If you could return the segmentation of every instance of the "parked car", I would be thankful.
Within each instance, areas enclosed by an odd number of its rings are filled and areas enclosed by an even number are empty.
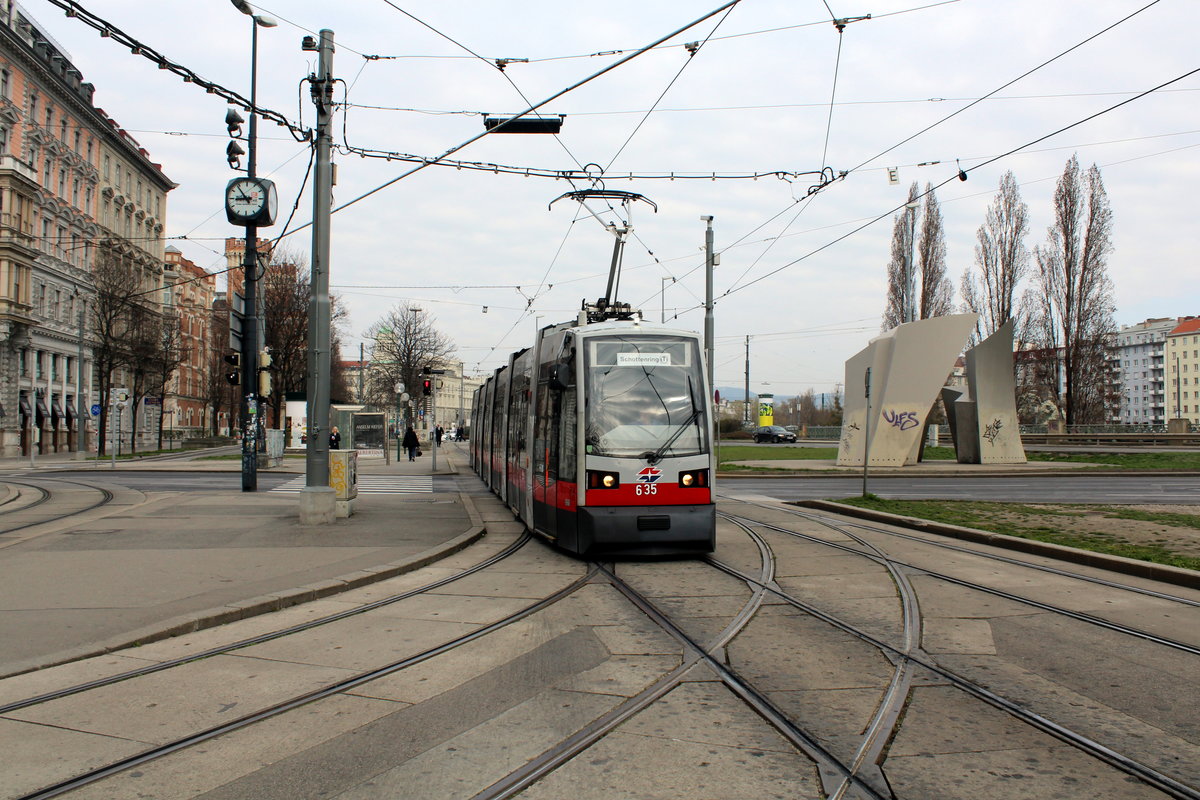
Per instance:
[[[759,443],[768,442],[772,443],[789,442],[796,442],[797,438],[796,434],[787,430],[781,426],[764,426],[756,429],[754,435],[754,442]]]

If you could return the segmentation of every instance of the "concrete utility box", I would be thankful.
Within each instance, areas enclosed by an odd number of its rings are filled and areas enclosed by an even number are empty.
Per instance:
[[[330,487],[335,491],[335,516],[340,517],[349,517],[352,513],[352,502],[357,496],[357,453],[353,450],[329,450],[330,461],[329,478]]]

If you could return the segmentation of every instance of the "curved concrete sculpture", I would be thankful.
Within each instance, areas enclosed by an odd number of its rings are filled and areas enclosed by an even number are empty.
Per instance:
[[[942,390],[955,444],[957,459],[960,463],[1004,464],[1025,463],[1026,457],[1020,437],[1015,398],[1015,384],[1013,364],[1013,322],[1011,318],[988,338],[966,353],[967,395],[950,386]],[[952,402],[948,401],[948,392],[960,395]]]
[[[862,466],[867,450],[867,401],[864,376],[867,366],[871,368],[869,464],[876,466],[896,466],[916,462],[926,418],[978,318],[975,313],[935,317],[901,325],[876,338],[865,348],[846,362],[846,399],[837,464],[841,466]]]

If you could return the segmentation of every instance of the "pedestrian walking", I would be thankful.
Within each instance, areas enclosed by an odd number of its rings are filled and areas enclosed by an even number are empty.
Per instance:
[[[330,436],[330,449],[340,449],[341,436],[337,426],[334,426],[331,431]]]
[[[408,453],[409,461],[415,461],[416,455],[419,445],[419,439],[413,428],[410,425],[407,429],[402,441],[402,444]]]
[[[435,430],[436,444],[440,446],[443,438],[444,432],[442,426],[438,425]]]

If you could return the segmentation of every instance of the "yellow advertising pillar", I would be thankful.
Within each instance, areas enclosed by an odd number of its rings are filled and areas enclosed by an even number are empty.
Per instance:
[[[773,394],[758,394],[758,424],[760,427],[773,425]]]

